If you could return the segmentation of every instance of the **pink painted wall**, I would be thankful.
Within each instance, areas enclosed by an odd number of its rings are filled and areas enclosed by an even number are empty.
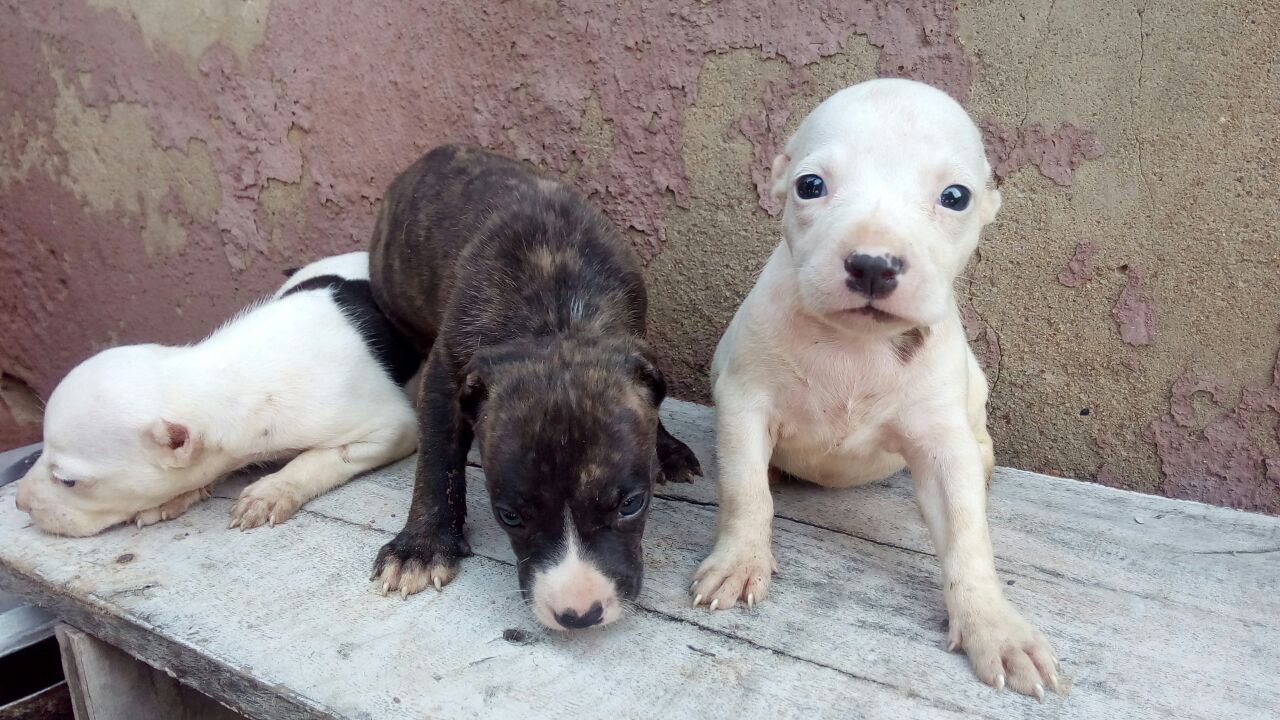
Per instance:
[[[757,190],[774,150],[798,118],[833,88],[877,75],[906,76],[937,84],[971,107],[984,126],[997,174],[1008,186],[1004,224],[993,231],[996,248],[1027,240],[1052,268],[1027,271],[1015,256],[994,249],[974,275],[1002,270],[989,284],[1002,299],[966,297],[971,337],[995,382],[993,424],[1002,463],[1246,507],[1280,512],[1280,455],[1245,415],[1275,412],[1279,389],[1253,352],[1234,366],[1228,354],[1198,376],[1183,352],[1160,348],[1163,336],[1179,337],[1177,307],[1161,315],[1158,295],[1178,285],[1140,248],[1150,237],[1118,228],[1054,236],[1054,248],[1037,247],[1035,221],[1054,208],[1106,198],[1133,168],[1107,165],[1129,158],[1136,139],[1140,181],[1148,164],[1166,162],[1118,122],[1107,100],[1131,102],[1066,51],[1025,50],[1026,68],[1001,53],[1023,41],[1036,48],[1105,46],[1111,31],[1103,3],[1056,11],[1053,3],[849,2],[442,2],[242,0],[51,0],[0,5],[0,291],[1,447],[37,438],[38,402],[70,367],[95,350],[117,343],[196,340],[238,307],[278,284],[280,268],[365,244],[381,190],[397,170],[437,142],[466,140],[507,152],[570,178],[631,232],[661,299],[716,272],[726,255],[734,260],[731,279],[686,292],[705,315],[692,317],[657,302],[653,323],[680,396],[705,400],[705,366],[716,337],[777,234],[767,201]],[[1099,342],[1118,399],[1087,400],[1097,409],[1116,408],[1093,428],[1057,420],[1051,395],[1025,381],[1039,370],[1081,366],[1082,358],[1055,356],[1007,308],[1009,298],[1032,301],[1049,291],[1104,306],[1100,312],[1073,308],[1059,317]],[[1171,46],[1194,32],[1170,5],[1165,27],[1152,9],[1151,27]],[[1055,71],[1084,78],[1085,98],[1030,82]],[[700,163],[731,164],[719,189],[699,186]],[[714,70],[728,79],[725,106],[712,105]],[[1062,454],[1034,447],[1045,434],[1065,438]],[[1187,408],[1195,397],[1221,404],[1198,419]],[[1120,427],[1141,427],[1107,449],[1098,442]],[[741,230],[750,236],[722,251],[716,237]],[[1274,319],[1262,334],[1271,359],[1278,339]],[[1079,389],[1059,377],[1048,387],[1069,394]],[[1193,102],[1210,102],[1210,88],[1192,88]],[[1147,74],[1147,86],[1164,82],[1162,65]],[[1124,367],[1137,367],[1141,380],[1119,380]],[[1235,405],[1231,388],[1257,385]],[[725,215],[716,197],[734,199]]]

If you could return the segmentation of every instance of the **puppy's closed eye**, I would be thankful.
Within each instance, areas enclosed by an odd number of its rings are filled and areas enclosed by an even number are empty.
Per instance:
[[[52,476],[53,480],[60,483],[64,486],[70,488],[75,487],[77,483],[76,479],[64,478],[55,475]]]

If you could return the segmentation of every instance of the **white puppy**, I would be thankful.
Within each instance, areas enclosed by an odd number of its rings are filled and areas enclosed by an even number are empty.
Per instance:
[[[772,165],[772,193],[784,202],[783,237],[718,345],[711,372],[718,417],[721,507],[718,542],[694,577],[695,603],[721,608],[764,600],[775,564],[771,551],[770,468],[825,486],[848,487],[880,480],[908,466],[919,504],[941,562],[949,625],[949,649],[963,648],[983,682],[1042,697],[1044,685],[1057,689],[1057,662],[1047,642],[1004,598],[996,575],[986,517],[986,488],[993,465],[992,443],[986,428],[987,382],[966,341],[952,286],[976,246],[981,228],[992,221],[1000,205],[979,132],[962,107],[943,92],[912,81],[884,79],[861,83],[833,95],[807,117]]]
[[[416,418],[401,384],[417,369],[418,357],[376,309],[369,290],[367,253],[359,252],[320,260],[295,273],[273,298],[245,311],[198,344],[184,347],[142,345],[118,347],[101,352],[74,368],[53,392],[45,410],[43,455],[17,485],[17,504],[41,529],[62,535],[87,536],[126,520],[141,526],[176,517],[209,493],[209,485],[227,473],[251,463],[292,458],[283,468],[247,486],[232,511],[232,525],[245,529],[286,520],[304,503],[360,473],[412,454],[416,445]]]

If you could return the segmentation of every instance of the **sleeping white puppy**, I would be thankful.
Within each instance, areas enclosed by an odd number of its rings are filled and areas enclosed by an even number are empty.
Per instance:
[[[416,447],[416,418],[402,386],[416,370],[420,359],[376,308],[369,290],[367,253],[359,252],[324,259],[298,270],[271,299],[246,310],[201,342],[184,348],[151,344],[109,348],[74,368],[53,392],[45,409],[43,454],[17,485],[16,503],[43,531],[84,537],[126,520],[142,526],[176,517],[208,494],[210,485],[227,473],[252,463],[292,458],[284,467],[246,487],[233,509],[231,523],[244,529],[286,521],[302,504],[365,471],[410,455]]]
[[[966,341],[952,286],[1001,204],[977,129],[960,105],[939,90],[908,80],[884,79],[857,84],[828,98],[806,118],[772,165],[772,193],[784,201],[783,238],[722,338],[713,361],[712,378],[717,414],[721,506],[717,544],[694,576],[694,601],[717,609],[764,600],[775,565],[771,550],[770,468],[825,486],[846,487],[877,481],[907,467],[942,566],[944,592],[949,618],[949,649],[963,648],[981,680],[1042,698],[1045,686],[1058,689],[1056,658],[1046,640],[1004,598],[996,574],[986,518],[986,490],[993,464],[992,442],[986,428],[987,382]]]

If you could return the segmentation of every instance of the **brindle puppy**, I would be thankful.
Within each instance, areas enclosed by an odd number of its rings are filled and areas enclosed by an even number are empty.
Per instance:
[[[402,596],[449,582],[470,550],[464,536],[466,458],[473,438],[478,439],[494,515],[507,532],[517,559],[520,585],[539,620],[554,630],[611,623],[621,614],[620,599],[636,597],[642,577],[641,540],[655,480],[685,482],[702,473],[694,453],[664,430],[657,413],[666,384],[643,337],[647,300],[640,267],[631,247],[600,212],[559,182],[537,176],[521,163],[474,148],[444,145],[431,151],[392,182],[380,213],[371,248],[371,278],[375,300],[427,358],[419,401],[421,449],[411,507],[405,529],[378,553],[373,576],[385,592],[399,589]]]

